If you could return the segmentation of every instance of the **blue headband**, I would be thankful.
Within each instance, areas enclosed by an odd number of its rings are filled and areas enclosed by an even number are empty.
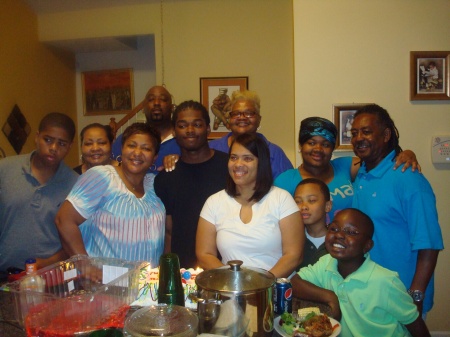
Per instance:
[[[336,127],[333,123],[326,119],[318,117],[310,117],[305,119],[301,122],[299,140],[300,144],[302,144],[312,137],[316,136],[320,136],[331,142],[334,146],[336,143],[337,130]]]

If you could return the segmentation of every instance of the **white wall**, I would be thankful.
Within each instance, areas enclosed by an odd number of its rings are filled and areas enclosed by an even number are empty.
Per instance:
[[[392,116],[401,135],[400,142],[403,149],[412,149],[416,153],[425,175],[430,182],[436,195],[440,222],[444,238],[444,243],[448,248],[450,237],[450,209],[449,205],[450,177],[450,165],[445,167],[434,166],[430,159],[431,136],[438,134],[450,134],[450,101],[409,101],[409,51],[444,50],[450,51],[450,1],[446,0],[380,0],[376,1],[344,0],[337,1],[327,0],[293,0],[294,8],[295,107],[296,133],[292,140],[297,143],[298,126],[303,118],[315,115],[332,119],[332,105],[336,103],[359,103],[374,102],[386,108]],[[448,249],[441,252],[436,270],[436,287],[435,306],[428,316],[427,323],[431,330],[450,330],[448,307],[450,296],[450,254]],[[297,154],[297,165],[301,160]]]

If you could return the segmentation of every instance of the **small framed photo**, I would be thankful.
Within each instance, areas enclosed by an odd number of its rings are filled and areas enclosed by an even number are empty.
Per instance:
[[[134,97],[133,74],[132,69],[115,69],[113,70],[107,70],[83,72],[81,76],[83,100],[83,107],[84,115],[89,116],[119,114],[126,114],[131,111],[134,104]]]
[[[450,100],[449,79],[449,71],[450,51],[410,51],[410,101],[421,100]]]
[[[217,78],[209,77],[200,78],[200,102],[208,109],[211,121],[211,133],[209,137],[211,139],[215,139],[220,138],[227,134],[229,131],[226,126],[226,121],[228,117],[228,113],[231,111],[230,98],[233,91],[240,90],[244,90],[248,89],[248,77],[221,77]]]
[[[337,104],[333,105],[333,121],[336,126],[338,133],[336,141],[336,145],[335,150],[350,151],[353,149],[351,142],[351,129],[354,118],[354,114],[362,107],[372,103],[352,103],[350,104]]]

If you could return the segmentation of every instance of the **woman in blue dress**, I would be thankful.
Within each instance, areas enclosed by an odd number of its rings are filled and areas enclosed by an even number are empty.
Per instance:
[[[110,257],[136,261],[142,260],[150,262],[152,266],[158,266],[160,256],[163,252],[164,244],[165,209],[160,199],[156,196],[153,185],[155,175],[147,172],[149,168],[155,161],[160,145],[160,137],[157,131],[145,123],[134,123],[125,130],[122,139],[122,160],[120,166],[116,167],[109,165],[93,167],[81,176],[62,205],[56,217],[56,224],[60,235],[63,248],[69,256],[77,254],[83,254],[91,256]]]

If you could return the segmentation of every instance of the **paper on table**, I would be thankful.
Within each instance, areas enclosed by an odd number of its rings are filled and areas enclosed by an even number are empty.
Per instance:
[[[128,268],[116,266],[103,265],[103,275],[102,280],[103,278],[103,284],[106,284],[113,281],[114,280],[128,272]],[[119,285],[124,287],[128,287],[128,278],[125,278],[125,279],[121,281]]]

